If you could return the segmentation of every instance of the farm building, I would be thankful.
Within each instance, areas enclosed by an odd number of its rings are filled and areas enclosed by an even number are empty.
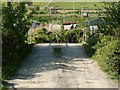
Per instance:
[[[53,6],[50,10],[50,14],[57,14],[57,9],[54,7]]]
[[[64,23],[62,24],[65,31],[66,30],[76,29],[76,28],[78,24],[76,23]]]
[[[89,26],[89,30],[98,30],[99,29],[97,25],[93,26]]]
[[[61,30],[63,26],[64,31],[65,30],[69,30],[76,29],[79,24],[75,23],[69,23],[57,24],[58,23],[54,24],[56,23],[52,24],[54,23],[47,24],[47,22],[44,26],[41,22],[41,24],[37,21],[32,21],[31,24],[32,22],[31,29],[34,29],[36,31],[41,29],[45,29],[49,31],[54,32]]]
[[[61,30],[63,25],[63,29],[66,30],[76,29],[78,25],[77,23],[63,23],[62,25],[58,24],[49,24],[48,28],[45,28],[49,31],[53,31],[52,32]]]
[[[87,12],[83,12],[82,16],[84,17],[88,17],[88,13]]]
[[[93,26],[98,25],[99,26],[100,25],[104,25],[105,21],[103,19],[99,18],[95,18],[95,19],[88,20],[84,22],[85,24],[89,26]]]
[[[61,25],[57,24],[49,24],[48,31],[54,31],[52,32],[56,31],[61,30]]]

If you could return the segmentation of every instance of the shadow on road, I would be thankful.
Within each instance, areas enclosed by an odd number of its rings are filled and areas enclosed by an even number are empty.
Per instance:
[[[42,72],[58,69],[69,70],[73,71],[71,70],[76,70],[77,67],[68,65],[69,64],[74,62],[75,61],[83,61],[88,60],[88,59],[84,51],[84,48],[82,46],[78,45],[74,46],[75,45],[70,46],[69,44],[65,45],[47,45],[37,44],[39,45],[35,45],[32,52],[31,53],[26,59],[26,60],[23,64],[20,69],[12,79],[28,79],[36,77],[36,73],[40,73]]]

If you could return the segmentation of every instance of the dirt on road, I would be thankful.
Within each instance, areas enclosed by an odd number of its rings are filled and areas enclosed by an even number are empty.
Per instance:
[[[35,45],[31,53],[26,59],[24,63],[22,65],[20,69],[16,74],[15,76],[11,78],[12,79],[8,81],[10,89],[11,87],[18,88],[118,88],[117,82],[112,81],[104,72],[100,70],[100,68],[97,64],[97,63],[87,57],[82,46],[83,45],[75,44],[39,44]]]

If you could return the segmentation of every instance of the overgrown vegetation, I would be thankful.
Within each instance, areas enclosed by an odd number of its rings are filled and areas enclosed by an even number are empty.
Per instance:
[[[82,29],[83,21],[90,18],[80,19],[82,18],[78,15],[68,15],[70,16],[64,15],[59,15],[61,16],[54,15],[48,16],[50,15],[43,15],[48,13],[48,11],[39,11],[40,7],[36,6],[35,9],[31,8],[32,11],[26,12],[28,11],[26,8],[26,3],[22,2],[23,3],[12,3],[8,2],[6,6],[3,6],[2,11],[2,19],[3,23],[2,28],[2,41],[3,39],[2,48],[3,50],[2,55],[3,53],[2,60],[3,60],[2,65],[2,78],[3,80],[8,79],[15,74],[15,73],[18,69],[24,58],[31,49],[32,46],[27,44],[27,32],[29,29],[29,25],[30,25],[29,21],[30,13],[34,15],[35,16],[30,19],[38,21],[43,24],[48,23],[53,23],[62,24],[68,22],[75,22],[79,24]],[[120,43],[119,39],[120,35],[120,2],[117,3],[107,3],[105,4],[105,8],[107,12],[107,13],[104,14],[108,17],[104,17],[105,22],[106,20],[106,25],[104,25],[103,29],[102,27],[99,34],[103,36],[91,36],[88,40],[86,44],[84,46],[86,51],[88,55],[98,62],[102,69],[112,76],[112,78],[116,78],[117,80],[120,75],[119,71],[120,63]],[[44,43],[42,42],[49,43],[79,43],[82,41],[82,37],[83,33],[82,30],[78,29],[80,30],[62,30],[58,32],[54,33],[44,30],[38,30],[34,41],[36,43]],[[42,14],[41,16],[37,15],[36,16],[33,14]],[[7,83],[3,81],[4,86]],[[38,10],[38,13],[33,11]]]
[[[101,67],[101,69],[102,69],[107,72],[107,73],[111,75],[111,78],[118,78],[118,74],[119,76],[118,71],[119,67],[120,67],[119,63],[120,55],[119,57],[120,52],[119,54],[120,50],[120,46],[119,44],[120,42],[113,37],[109,36],[102,36],[101,38],[100,36],[100,41],[98,41],[96,45],[94,47],[96,51],[93,57],[94,59],[98,61],[98,62]]]
[[[85,49],[88,55],[98,62],[99,66],[100,64],[101,69],[107,72],[111,77],[111,78],[115,79],[119,79],[120,75],[120,69],[119,71],[120,63],[120,43],[119,39],[120,35],[120,21],[119,23],[120,15],[120,2],[115,2],[117,3],[105,3],[105,8],[107,12],[107,13],[104,14],[108,17],[104,17],[104,19],[106,22],[106,23],[102,29],[99,31],[101,31],[100,33],[100,37],[99,35],[96,39],[96,37],[92,37],[88,39],[87,44],[83,45],[85,46]]]
[[[92,37],[88,39],[87,43],[83,45],[85,47],[85,51],[86,51],[88,56],[91,57],[93,57],[91,56],[95,53],[96,49],[92,47],[95,46],[98,41],[100,40],[99,36],[94,36],[96,37]]]
[[[51,32],[44,30],[39,30],[36,35],[35,40],[34,42],[37,43],[78,43],[82,42],[82,31],[80,30],[61,30],[57,32]]]
[[[56,23],[61,24],[69,22],[70,23],[71,22],[75,22],[81,25],[82,25],[83,21],[89,18],[82,18],[78,15],[40,15],[42,16],[36,15],[32,15],[35,16],[30,19],[37,21],[41,23],[54,23],[52,24]]]
[[[24,2],[18,3],[14,3],[8,2],[7,5],[3,5],[2,12],[2,41],[3,39],[2,46],[2,80],[10,79],[11,75],[12,77],[18,69],[20,65],[24,59],[24,56],[27,55],[28,51],[29,53],[31,49],[31,45],[28,45],[27,42],[27,32],[29,28],[29,17],[28,19],[29,15],[27,14],[26,5],[25,7],[26,3]],[[4,85],[4,80],[3,83]]]
[[[55,15],[46,15],[36,16],[36,15],[32,17],[32,21],[33,20],[40,22],[41,25],[46,26],[50,24],[58,24],[62,26],[63,23],[77,23],[78,25],[76,30],[63,30],[63,29],[59,31],[55,32],[50,32],[48,31],[43,28],[43,31],[42,29],[37,31],[38,32],[34,32],[37,33],[33,35],[35,35],[35,39],[32,39],[32,43],[44,43],[42,42],[47,43],[51,42],[58,43],[67,43],[65,42],[72,43],[77,43],[82,42],[82,35],[83,33],[81,29],[83,27],[84,21],[85,20],[88,18],[82,18],[78,15],[57,15],[59,16]],[[30,37],[29,38],[30,40]]]

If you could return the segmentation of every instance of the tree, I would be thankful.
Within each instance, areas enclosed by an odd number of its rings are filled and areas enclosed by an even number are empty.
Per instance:
[[[27,47],[27,43],[24,41],[27,39],[26,34],[29,28],[29,19],[27,15],[25,14],[27,13],[26,6],[25,7],[26,3],[24,2],[18,3],[8,2],[7,5],[3,5],[2,12],[2,38],[3,42],[2,45],[3,53],[2,51],[3,68],[4,69],[6,68],[3,66],[6,66],[8,62],[8,64],[15,62],[18,62],[23,56],[24,55],[27,48],[25,47]],[[3,69],[3,76],[7,73],[4,74],[4,71]],[[10,72],[12,72],[11,70]]]
[[[120,32],[119,34],[120,30],[120,1],[118,2],[113,2],[105,3],[105,7],[104,7],[106,10],[105,15],[107,16],[104,18],[106,22],[105,34],[108,34],[114,36],[120,37]]]

